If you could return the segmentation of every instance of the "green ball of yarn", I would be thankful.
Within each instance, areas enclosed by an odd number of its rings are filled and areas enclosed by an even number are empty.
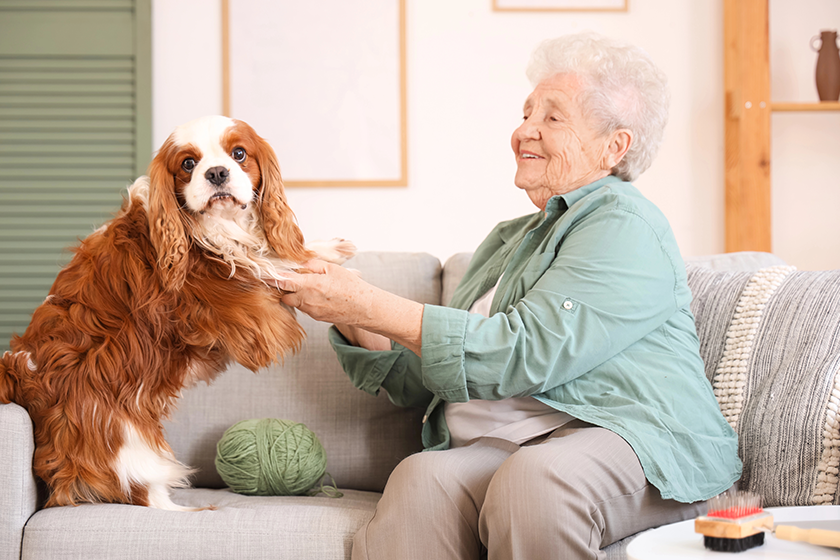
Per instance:
[[[275,495],[284,496],[305,494],[323,477],[326,467],[326,453],[317,436],[303,424],[287,420],[269,419],[254,419],[238,422],[226,430],[217,445],[216,468],[223,480],[233,491],[241,494],[262,496]]]

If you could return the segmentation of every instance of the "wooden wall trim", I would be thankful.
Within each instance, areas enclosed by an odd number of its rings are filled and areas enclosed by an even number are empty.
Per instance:
[[[771,113],[770,91],[768,21],[768,0],[724,0],[725,171],[725,251],[771,251],[770,117]]]

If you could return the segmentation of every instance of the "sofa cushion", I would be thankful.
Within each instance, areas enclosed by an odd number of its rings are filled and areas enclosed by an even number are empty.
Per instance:
[[[724,253],[709,255],[685,257],[685,260],[687,264],[708,268],[721,271],[753,271],[772,266],[785,265],[786,263],[779,257],[771,253],[755,251],[742,251],[740,252]]]
[[[453,255],[446,260],[443,271],[442,280],[442,291],[441,300],[443,305],[448,305],[460,281],[464,275],[471,260],[473,252],[461,252]]]
[[[342,498],[331,498],[321,495],[313,497],[244,497],[226,490],[190,489],[173,491],[173,502],[190,506],[216,505],[218,510],[193,513],[171,512],[150,508],[121,505],[90,505],[50,508],[37,512],[29,521],[24,531],[23,559],[74,558],[82,559],[133,560],[193,558],[268,559],[296,560],[306,558],[324,560],[349,558],[353,535],[372,515],[380,494],[347,490]]]
[[[216,444],[226,429],[238,421],[255,418],[279,418],[303,423],[319,437],[327,453],[327,470],[341,487],[360,490],[381,491],[391,471],[402,458],[422,449],[420,437],[423,410],[395,408],[384,393],[376,398],[354,388],[342,370],[327,339],[328,324],[315,322],[300,312],[297,316],[308,334],[299,354],[286,358],[283,364],[270,367],[255,374],[238,365],[232,366],[210,386],[202,384],[185,391],[171,420],[165,423],[166,436],[178,459],[199,470],[194,477],[194,484],[199,487],[220,488],[224,485],[214,466]],[[366,252],[356,256],[345,266],[358,270],[366,280],[387,290],[423,303],[439,303],[441,266],[437,258],[421,253],[388,253]]]
[[[797,506],[840,502],[837,490],[840,438],[838,410],[840,400],[840,271],[798,272],[791,267],[777,266],[753,272],[724,272],[688,265],[689,281],[694,297],[692,308],[696,319],[707,376],[712,384],[724,415],[739,435],[739,452],[745,464],[740,487],[763,495],[765,506]]]

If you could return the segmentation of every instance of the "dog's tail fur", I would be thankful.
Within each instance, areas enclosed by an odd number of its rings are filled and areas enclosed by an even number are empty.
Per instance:
[[[13,354],[7,351],[0,358],[0,404],[7,404],[11,402],[17,402],[18,390],[18,380],[16,372],[17,363],[21,353]]]

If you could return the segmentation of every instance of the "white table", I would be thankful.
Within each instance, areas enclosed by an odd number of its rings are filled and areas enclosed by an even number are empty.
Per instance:
[[[829,558],[840,560],[840,549],[821,547],[804,543],[780,540],[770,533],[765,535],[765,542],[762,546],[738,553],[712,552],[703,546],[703,536],[694,532],[694,519],[657,528],[641,534],[629,544],[626,551],[628,560],[676,560],[702,558],[720,560],[728,558],[735,560],[764,558],[777,560],[798,559],[820,559]],[[816,528],[840,531],[840,506],[816,506],[804,507],[766,508],[772,514],[776,525],[788,524],[808,528]]]

